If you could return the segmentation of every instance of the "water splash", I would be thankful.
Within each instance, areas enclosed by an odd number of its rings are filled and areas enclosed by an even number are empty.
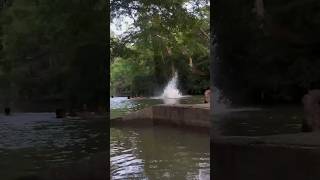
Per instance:
[[[169,99],[177,99],[182,97],[182,95],[178,88],[177,87],[178,75],[176,71],[174,75],[172,78],[168,83],[164,90],[163,94],[160,96],[164,99],[168,98]]]
[[[179,98],[183,97],[182,94],[177,87],[178,75],[176,71],[174,75],[172,78],[168,83],[164,90],[162,95],[161,96],[165,104],[174,104],[178,103],[179,99]]]

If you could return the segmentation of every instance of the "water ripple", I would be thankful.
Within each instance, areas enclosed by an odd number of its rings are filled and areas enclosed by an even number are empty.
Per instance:
[[[206,180],[210,179],[209,172],[210,167],[209,138],[208,136],[200,136],[195,134],[184,132],[180,132],[172,129],[160,128],[132,129],[123,128],[119,129],[111,128],[111,140],[110,159],[111,167],[110,171],[111,175],[111,179],[185,179],[189,180],[193,179]]]

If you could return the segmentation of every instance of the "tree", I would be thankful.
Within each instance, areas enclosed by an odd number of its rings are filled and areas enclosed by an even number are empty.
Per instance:
[[[11,97],[11,101],[36,101],[34,102],[44,101],[53,102],[57,100],[64,101],[68,104],[72,104],[72,106],[79,107],[83,104],[91,105],[93,109],[101,105],[106,106],[107,85],[106,81],[107,73],[106,64],[107,60],[106,41],[106,33],[107,29],[106,20],[107,15],[105,2],[100,0],[94,0],[89,2],[79,1],[60,1],[38,0],[31,1],[15,0],[10,7],[4,10],[1,19],[1,25],[3,28],[2,43],[3,45],[0,68],[3,71],[1,85],[9,87],[9,92],[15,92]],[[73,99],[76,103],[67,103]],[[12,86],[7,86],[9,81]]]
[[[111,1],[111,17],[116,18],[130,17],[134,20],[133,27],[116,40],[120,42],[125,46],[134,46],[134,52],[129,53],[131,57],[120,55],[120,57],[128,59],[128,61],[145,61],[144,67],[149,70],[149,74],[145,74],[146,77],[150,75],[150,78],[142,78],[140,74],[138,79],[148,79],[155,83],[149,83],[152,92],[162,89],[167,82],[172,76],[174,71],[178,71],[182,88],[186,90],[196,87],[201,89],[200,84],[195,81],[190,81],[190,79],[197,77],[208,82],[209,78],[209,62],[208,58],[209,50],[208,46],[209,42],[209,7],[208,2],[203,0],[195,1],[187,1],[183,0],[174,2],[170,1],[146,1],[142,0],[138,1]],[[131,84],[131,86],[138,87],[135,85]]]

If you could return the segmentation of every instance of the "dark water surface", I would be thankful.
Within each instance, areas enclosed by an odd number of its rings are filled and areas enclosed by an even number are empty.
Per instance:
[[[110,152],[111,160],[110,158],[111,167],[110,171],[112,179],[153,179],[194,180],[192,179],[206,180],[210,180],[210,146],[209,135],[203,133],[199,133],[168,127],[154,127],[142,128],[119,127],[115,128],[111,128],[110,140],[111,146]],[[128,100],[125,98],[110,98],[111,106],[111,117],[118,117],[133,111],[149,106],[157,104],[163,104],[162,100],[156,99]],[[202,97],[185,97],[180,100],[180,103],[202,103]]]
[[[106,122],[95,122],[84,120],[68,120],[56,119],[54,113],[14,113],[10,116],[0,115],[0,179],[3,180],[12,179],[20,176],[24,176],[30,174],[37,173],[48,168],[62,166],[69,164],[95,153],[107,150],[106,141],[108,136],[106,132]]]
[[[302,106],[275,106],[273,107],[262,107],[257,109],[255,108],[236,108],[228,110],[223,113],[215,113],[213,117],[213,123],[216,131],[217,129],[222,135],[231,136],[260,136],[280,134],[297,133],[301,132],[301,128],[304,115],[302,110]]]

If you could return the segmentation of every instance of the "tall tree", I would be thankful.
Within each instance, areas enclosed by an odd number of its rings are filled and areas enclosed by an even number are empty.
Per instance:
[[[1,68],[4,73],[2,77],[2,85],[6,86],[6,83],[10,82],[10,92],[14,92],[11,97],[11,101],[51,101],[62,100],[68,102],[72,99],[77,103],[69,103],[79,108],[82,104],[87,104],[92,106],[92,108],[102,105],[106,106],[107,85],[106,80],[107,74],[106,65],[107,59],[106,48],[107,14],[105,1],[99,0],[95,0],[87,2],[81,1],[60,1],[38,0],[31,1],[15,0],[11,6],[4,11],[1,18],[1,22],[3,29],[3,47],[1,61]]]
[[[185,85],[182,89],[193,89],[189,86],[192,78],[204,75],[204,79],[209,80],[208,54],[209,54],[209,5],[207,1],[203,0],[188,1],[184,0],[176,1],[146,1],[142,0],[136,1],[111,1],[111,16],[115,19],[120,19],[124,17],[128,17],[133,19],[133,27],[126,32],[120,37],[119,41],[133,44],[136,50],[142,49],[152,52],[152,56],[145,59],[151,62],[148,63],[152,69],[153,77],[149,79],[154,82],[154,90],[158,89],[162,89],[168,80],[173,75],[173,71],[179,71],[181,83]],[[138,61],[134,57],[133,60]],[[192,83],[199,85],[195,82]]]

